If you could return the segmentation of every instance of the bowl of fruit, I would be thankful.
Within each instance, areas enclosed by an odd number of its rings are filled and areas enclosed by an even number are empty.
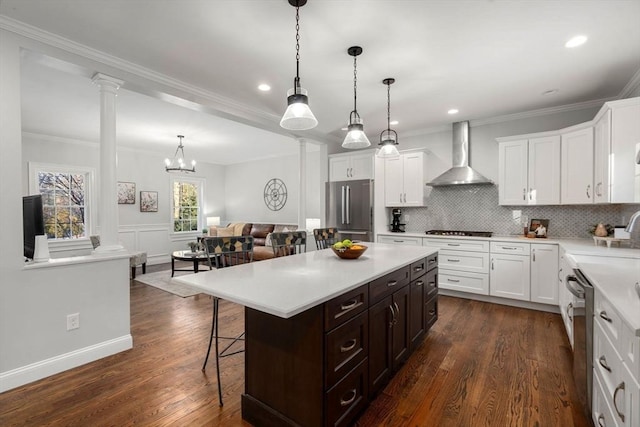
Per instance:
[[[367,246],[358,243],[354,243],[348,239],[332,244],[331,248],[336,255],[342,259],[357,259],[367,250]]]

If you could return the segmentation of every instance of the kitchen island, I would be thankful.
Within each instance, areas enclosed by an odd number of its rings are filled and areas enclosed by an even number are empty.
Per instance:
[[[284,425],[299,426],[348,425],[367,406],[369,401],[386,383],[418,344],[437,317],[437,251],[428,247],[400,247],[386,244],[366,243],[369,248],[358,260],[342,260],[328,249],[180,277],[175,280],[196,288],[207,294],[237,303],[245,306],[245,392],[242,397],[243,418],[256,425]]]

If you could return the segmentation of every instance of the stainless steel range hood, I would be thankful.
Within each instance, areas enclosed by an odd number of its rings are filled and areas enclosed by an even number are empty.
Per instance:
[[[469,121],[457,122],[453,124],[453,167],[437,177],[425,185],[432,186],[444,186],[478,184],[494,184],[493,182],[476,171],[469,166]]]

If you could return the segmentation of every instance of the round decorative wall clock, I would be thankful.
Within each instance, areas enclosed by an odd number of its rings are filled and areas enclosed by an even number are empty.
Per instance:
[[[283,181],[277,178],[268,180],[264,188],[264,200],[266,205],[270,210],[277,211],[281,209],[285,206],[287,199],[287,190],[286,186]]]

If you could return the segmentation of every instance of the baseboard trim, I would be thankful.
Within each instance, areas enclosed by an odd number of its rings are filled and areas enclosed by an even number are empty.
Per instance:
[[[0,393],[4,392],[29,383],[88,363],[102,358],[133,348],[133,340],[131,334],[127,335],[60,355],[12,370],[0,373]]]
[[[541,311],[549,312],[559,314],[560,312],[558,305],[545,304],[497,297],[450,290],[442,289],[437,290],[439,295],[456,297],[491,303]]]

